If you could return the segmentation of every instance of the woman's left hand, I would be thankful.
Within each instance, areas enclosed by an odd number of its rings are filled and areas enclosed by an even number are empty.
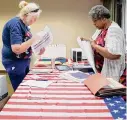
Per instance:
[[[95,40],[91,42],[91,45],[94,49],[97,45],[97,44]]]
[[[40,51],[39,55],[41,55],[45,52],[45,48],[43,47]]]

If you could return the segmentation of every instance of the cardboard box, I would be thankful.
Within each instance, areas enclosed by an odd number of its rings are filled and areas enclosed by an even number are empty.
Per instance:
[[[9,96],[6,97],[0,101],[0,112],[4,106],[7,102],[9,98]]]
[[[0,75],[0,100],[4,99],[8,94],[8,90],[7,86],[6,75]]]
[[[4,106],[7,102],[9,98],[8,93],[8,89],[7,84],[6,75],[0,75],[0,112]]]
[[[7,70],[1,70],[0,68],[0,75],[5,75],[6,77],[7,85],[8,91],[8,95],[11,96],[14,92],[13,88],[8,75],[6,71]]]

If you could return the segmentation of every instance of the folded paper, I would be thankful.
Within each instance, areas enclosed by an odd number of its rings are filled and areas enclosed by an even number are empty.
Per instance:
[[[126,87],[121,84],[115,80],[114,80],[111,78],[107,78],[105,77],[101,74],[97,73],[97,74],[92,75],[87,78],[84,82],[84,83],[90,90],[95,96],[102,97],[121,95],[123,96],[126,95]]]

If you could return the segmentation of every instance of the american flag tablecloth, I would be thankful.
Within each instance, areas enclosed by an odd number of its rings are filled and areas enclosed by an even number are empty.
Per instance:
[[[46,74],[38,74],[41,78],[42,79],[46,79],[51,80],[54,82],[46,88],[31,88],[28,86],[21,86],[21,84],[9,100],[3,109],[0,113],[0,119],[7,119],[5,120],[14,119],[20,119],[51,120],[51,119],[58,120],[114,120],[112,119],[119,120],[125,120],[126,116],[125,103],[121,97],[117,97],[107,98],[103,99],[97,98],[89,91],[87,87],[85,87],[83,83],[77,83],[72,81],[62,79],[58,77],[61,72],[57,71],[52,72],[54,73]],[[25,78],[25,80],[31,80],[31,78],[32,74],[28,74]]]

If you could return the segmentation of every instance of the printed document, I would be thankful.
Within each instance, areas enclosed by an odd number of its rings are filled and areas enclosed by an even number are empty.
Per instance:
[[[31,47],[33,51],[35,54],[39,54],[42,49],[47,47],[48,45],[52,43],[53,39],[53,36],[51,32],[49,27],[47,26],[46,26],[43,31],[42,31],[36,34],[39,36],[40,36],[41,39],[36,41],[37,42],[33,43]]]

